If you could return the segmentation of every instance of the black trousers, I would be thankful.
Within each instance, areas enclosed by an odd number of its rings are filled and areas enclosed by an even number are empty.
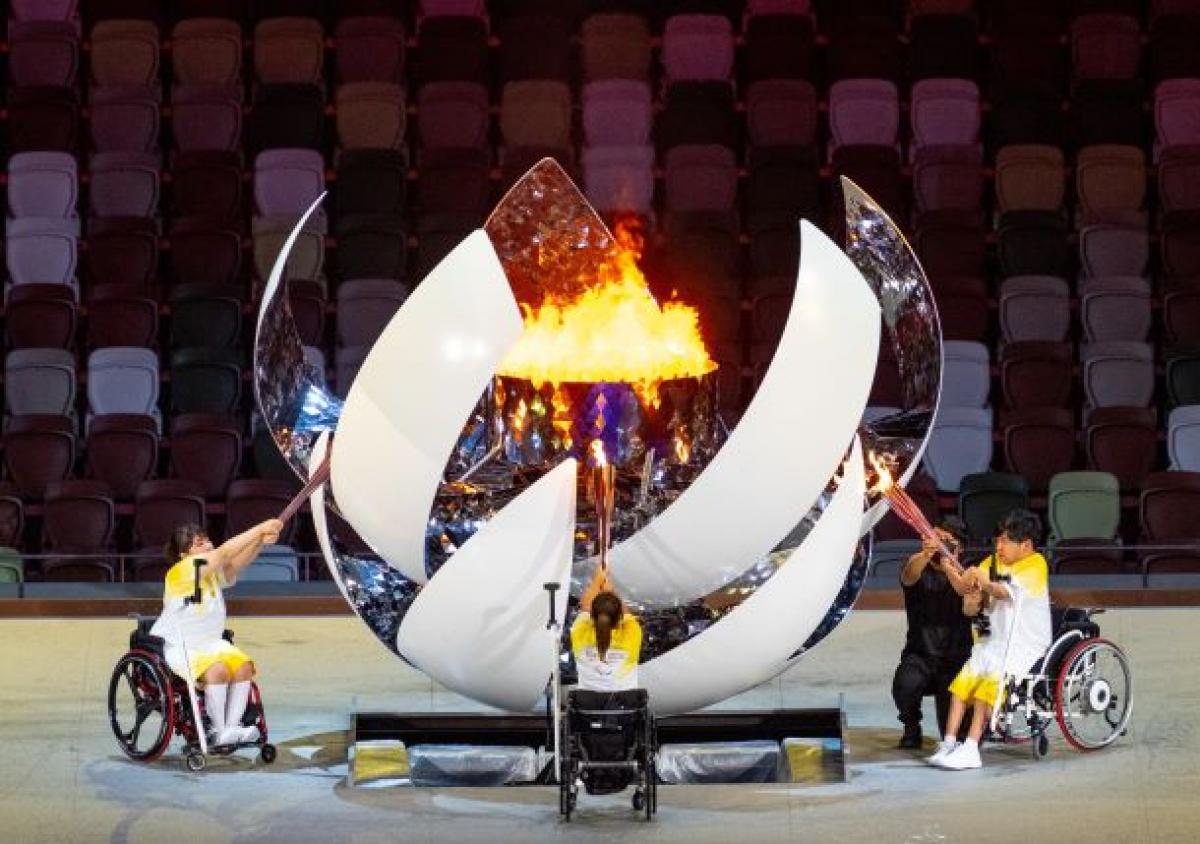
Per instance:
[[[938,736],[944,730],[950,702],[948,687],[966,660],[932,660],[920,654],[908,653],[903,655],[894,675],[892,690],[893,698],[898,711],[898,719],[907,727],[919,726],[922,718],[922,698],[927,695],[934,695],[937,718]]]

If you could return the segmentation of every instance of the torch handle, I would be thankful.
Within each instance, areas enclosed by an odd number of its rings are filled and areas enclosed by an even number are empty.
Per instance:
[[[308,481],[304,486],[287,504],[278,517],[281,521],[285,522],[294,516],[307,500],[313,495],[320,485],[328,480],[330,473],[330,456],[326,455],[322,462],[311,475]]]

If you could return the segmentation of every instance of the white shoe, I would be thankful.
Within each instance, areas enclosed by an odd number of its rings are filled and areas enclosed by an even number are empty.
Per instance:
[[[977,769],[982,767],[982,762],[977,743],[968,741],[956,748],[943,759],[940,766],[949,770],[958,770]]]
[[[945,758],[959,746],[958,742],[953,739],[944,739],[940,744],[937,751],[926,759],[927,763],[933,766],[941,767]]]
[[[226,727],[215,734],[212,743],[218,746],[236,745],[241,742],[242,730],[238,727]]]
[[[234,728],[239,732],[239,742],[245,744],[257,742],[260,737],[260,731],[255,725]]]

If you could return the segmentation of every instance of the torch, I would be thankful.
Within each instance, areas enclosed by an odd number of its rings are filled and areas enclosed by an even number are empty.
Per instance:
[[[608,553],[611,536],[611,526],[615,503],[615,466],[608,462],[602,440],[594,439],[590,445],[593,461],[590,480],[593,501],[597,515],[599,554],[599,564],[602,571],[607,571]]]
[[[280,521],[285,522],[291,518],[315,492],[317,488],[328,480],[330,473],[330,455],[327,454],[321,463],[311,475],[309,480],[304,486],[289,502],[278,516]]]
[[[887,499],[895,513],[914,530],[923,539],[933,542],[940,553],[943,561],[954,568],[961,575],[964,569],[946,546],[932,525],[905,489],[896,483],[887,465],[873,452],[869,452],[869,459],[877,475],[877,481],[872,491],[877,492]]]

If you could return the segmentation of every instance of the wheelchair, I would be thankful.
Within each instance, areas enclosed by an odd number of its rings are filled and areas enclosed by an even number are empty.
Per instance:
[[[567,695],[561,738],[560,771],[560,814],[568,823],[575,808],[580,782],[588,793],[597,795],[621,792],[633,783],[632,807],[650,822],[657,810],[657,779],[655,757],[657,742],[654,719],[649,709],[647,692],[643,689],[614,692],[595,692],[576,689]]]
[[[1093,619],[1102,609],[1052,607],[1054,641],[1041,659],[1035,663],[1027,674],[1007,676],[992,715],[989,741],[1011,744],[1030,743],[1035,760],[1049,753],[1048,727],[1055,722],[1068,744],[1080,751],[1098,750],[1111,744],[1126,731],[1132,712],[1132,677],[1128,658],[1118,646],[1101,636],[1099,626]]]
[[[108,710],[110,725],[119,747],[132,760],[149,763],[157,759],[166,751],[176,733],[184,738],[183,757],[187,769],[197,773],[206,767],[206,758],[199,740],[199,729],[208,730],[209,722],[205,709],[205,695],[198,691],[196,703],[202,723],[197,725],[186,680],[174,674],[168,666],[164,656],[162,638],[149,634],[155,618],[138,616],[136,628],[130,633],[129,650],[117,661],[108,688]],[[268,742],[268,729],[258,685],[252,682],[249,701],[242,722],[243,726],[257,726],[260,735],[256,742],[208,746],[208,753],[215,755],[229,755],[243,747],[257,747],[262,761],[268,765],[276,759],[276,747]],[[223,637],[233,642],[232,631],[226,630]]]

